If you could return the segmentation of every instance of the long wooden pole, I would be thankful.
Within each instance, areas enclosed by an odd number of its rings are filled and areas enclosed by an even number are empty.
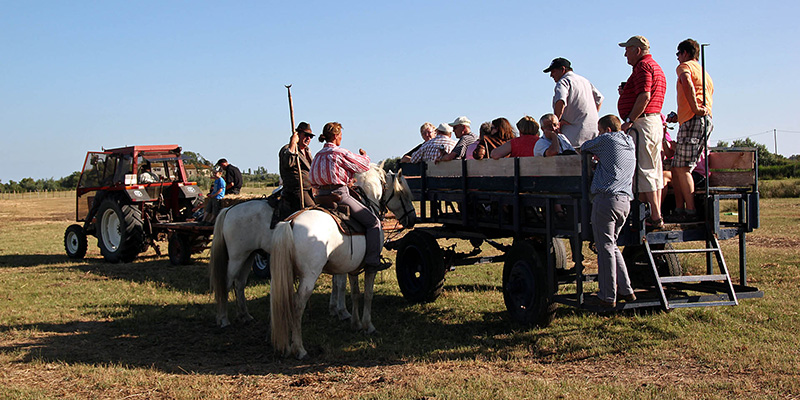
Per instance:
[[[303,179],[300,159],[298,158],[302,155],[298,145],[297,149],[298,159],[297,165],[300,189],[300,193],[301,207],[305,209],[304,200],[304,194]],[[292,135],[298,134],[295,131],[295,124],[293,108],[293,104],[291,92],[291,85],[285,85],[286,89],[287,87],[290,114],[291,124],[291,129]]]

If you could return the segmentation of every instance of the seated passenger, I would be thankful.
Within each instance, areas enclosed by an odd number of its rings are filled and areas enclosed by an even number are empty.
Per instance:
[[[534,156],[550,156],[572,154],[578,154],[566,137],[560,133],[558,117],[551,113],[543,115],[540,119],[540,123],[544,136],[539,139],[535,145],[534,150]]]
[[[200,224],[207,225],[213,225],[221,209],[221,199],[225,196],[226,190],[226,181],[222,178],[224,171],[220,168],[214,170],[214,177],[215,179],[211,190],[206,199],[204,215],[203,220]]]
[[[454,129],[448,124],[440,124],[436,129],[436,135],[430,140],[424,143],[411,157],[410,162],[415,163],[422,161],[430,161],[437,162],[446,154],[451,152],[457,142],[450,137]]]
[[[141,168],[141,172],[138,177],[138,183],[142,184],[149,183],[155,183],[160,182],[159,176],[152,172],[150,163],[144,163]]]
[[[477,141],[467,147],[466,151],[467,153],[465,159],[475,159],[473,155],[478,145],[485,137],[491,133],[491,122],[485,122],[480,125],[479,131],[479,137]]]
[[[489,158],[493,150],[515,137],[513,128],[508,120],[502,117],[496,119],[491,122],[491,132],[479,141],[479,143],[473,153],[473,158],[478,159]]]
[[[405,163],[411,162],[411,157],[423,144],[431,139],[435,136],[436,128],[433,124],[429,122],[425,122],[420,128],[420,133],[422,137],[423,141],[408,152],[402,156],[400,162]]]
[[[509,155],[512,157],[530,157],[534,155],[534,148],[536,143],[539,139],[539,125],[534,118],[526,115],[518,121],[516,125],[521,135],[505,143],[491,152],[492,159],[499,159]]]
[[[463,116],[458,118],[452,123],[448,125],[453,127],[455,136],[459,139],[452,151],[442,157],[440,161],[447,161],[455,159],[464,159],[467,154],[467,147],[478,141],[478,137],[473,133],[471,131],[470,121],[467,117]]]

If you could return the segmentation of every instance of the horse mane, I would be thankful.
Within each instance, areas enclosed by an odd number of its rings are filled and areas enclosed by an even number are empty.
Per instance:
[[[380,199],[385,181],[386,183],[385,171],[375,163],[370,163],[369,169],[367,171],[355,174],[354,177],[356,184],[363,189],[371,199],[377,203]]]

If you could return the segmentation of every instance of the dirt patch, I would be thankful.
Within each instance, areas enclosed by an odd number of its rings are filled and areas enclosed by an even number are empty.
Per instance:
[[[771,248],[796,248],[800,247],[800,240],[798,239],[782,237],[773,237],[751,235],[747,237],[747,244],[753,246]]]

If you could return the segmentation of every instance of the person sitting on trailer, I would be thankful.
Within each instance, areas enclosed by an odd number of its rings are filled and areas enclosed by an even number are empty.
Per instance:
[[[591,187],[591,192],[594,196],[591,218],[592,229],[597,250],[599,292],[595,295],[588,297],[586,303],[603,308],[614,308],[618,299],[632,302],[636,299],[623,257],[616,243],[630,210],[630,203],[633,197],[632,184],[636,163],[635,145],[632,137],[621,130],[621,122],[618,117],[610,114],[601,118],[598,122],[599,136],[583,143],[580,150],[593,154],[598,161]]]
[[[534,154],[534,149],[535,145],[540,138],[539,133],[540,127],[534,118],[526,115],[518,121],[516,125],[521,135],[505,143],[491,152],[491,158],[496,160],[510,155],[510,157],[532,157]]]
[[[502,117],[496,119],[491,122],[491,129],[490,133],[482,138],[473,152],[474,159],[480,159],[489,158],[492,151],[515,137],[515,134],[513,128],[507,119]]]
[[[458,140],[452,151],[442,157],[439,161],[447,161],[457,159],[462,159],[466,158],[467,152],[467,148],[478,141],[478,137],[473,133],[471,131],[471,121],[465,116],[457,117],[455,122],[448,124],[453,127],[454,133]]]
[[[465,158],[469,160],[474,159],[474,154],[477,147],[484,139],[487,136],[491,133],[491,122],[483,122],[480,126],[479,130],[478,141],[475,142],[468,146],[466,150],[466,154]]]
[[[706,145],[705,141],[713,129],[711,114],[714,87],[710,76],[705,73],[705,87],[703,87],[703,71],[698,61],[700,50],[699,44],[694,39],[686,39],[678,45],[676,54],[680,64],[676,70],[678,75],[677,94],[678,111],[676,117],[670,119],[670,122],[680,122],[677,138],[677,146],[672,168],[676,201],[676,222],[682,222],[695,220],[697,216],[696,208],[694,202],[694,183],[691,173],[695,168]]]
[[[449,124],[443,123],[436,128],[436,136],[422,145],[412,156],[410,162],[415,163],[422,161],[431,161],[436,162],[440,160],[445,154],[450,153],[456,144],[455,140],[451,138],[453,130]]]
[[[217,161],[216,166],[221,168],[224,172],[224,178],[227,183],[226,192],[229,194],[239,194],[241,189],[243,185],[243,178],[241,172],[238,167],[228,163],[228,161],[224,158],[222,158]]]
[[[216,168],[214,172],[215,181],[210,192],[206,198],[203,221],[200,223],[203,225],[213,225],[221,209],[221,199],[225,196],[226,190],[226,184],[222,176],[224,172],[222,168]]]
[[[560,133],[559,120],[557,116],[551,113],[543,115],[540,119],[541,130],[545,133],[536,143],[534,148],[533,155],[546,157],[560,155],[577,154],[576,150],[571,144],[565,135]]]
[[[411,158],[414,153],[425,143],[434,137],[436,133],[436,126],[429,122],[425,122],[420,128],[420,133],[422,137],[423,141],[408,152],[402,156],[400,162],[405,163],[411,162]]]

